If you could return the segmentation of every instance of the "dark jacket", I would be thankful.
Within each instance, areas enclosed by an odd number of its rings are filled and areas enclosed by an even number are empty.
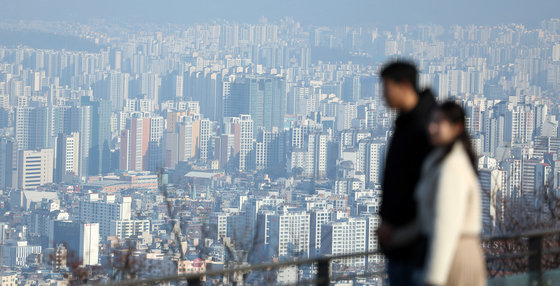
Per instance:
[[[413,195],[420,176],[422,163],[432,148],[429,140],[427,128],[436,104],[433,94],[429,89],[419,93],[419,101],[415,108],[406,113],[401,113],[396,120],[393,136],[387,154],[382,189],[382,204],[379,213],[383,221],[397,227],[410,223],[416,217],[416,203]],[[384,252],[390,258],[413,258],[418,251],[414,251],[422,243],[417,242],[405,247]]]

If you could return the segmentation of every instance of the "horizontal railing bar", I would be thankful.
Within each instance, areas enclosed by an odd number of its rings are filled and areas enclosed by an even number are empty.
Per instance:
[[[179,281],[183,281],[195,279],[199,279],[205,277],[222,276],[242,272],[246,272],[275,269],[306,264],[311,264],[326,260],[330,261],[334,260],[357,257],[364,256],[378,255],[382,253],[378,250],[372,251],[337,255],[304,259],[300,259],[255,265],[243,266],[226,269],[207,271],[207,272],[182,275],[177,275],[155,278],[151,278],[106,284],[110,286],[122,286],[159,283],[164,282]],[[484,242],[488,242],[507,239],[526,238],[560,234],[560,229],[548,229],[546,230],[538,230],[521,233],[515,233],[496,236],[482,236],[481,239]],[[486,260],[491,260],[526,257],[531,255],[531,251],[509,255],[491,256],[486,258]],[[360,278],[359,275],[351,275],[353,276],[336,277],[342,280]],[[557,251],[552,252],[549,250],[544,250],[548,253],[560,253],[560,249]],[[372,276],[376,273],[368,273],[367,278]],[[335,277],[330,281],[337,281]],[[316,282],[319,280],[312,280]]]
[[[546,229],[544,230],[536,230],[520,233],[515,233],[493,236],[483,236],[482,235],[481,240],[485,242],[500,240],[508,239],[525,238],[535,237],[542,236],[546,236],[560,234],[560,229]]]
[[[488,260],[501,260],[505,259],[522,258],[526,258],[530,255],[534,253],[530,252],[519,252],[517,253],[510,254],[498,255],[486,256],[485,259]]]
[[[182,281],[200,278],[207,276],[211,277],[214,276],[222,276],[242,272],[276,269],[291,266],[315,263],[326,260],[332,261],[333,260],[365,256],[378,255],[382,253],[377,250],[375,251],[363,252],[357,253],[343,254],[331,256],[319,257],[315,258],[299,259],[288,261],[261,264],[257,265],[244,266],[227,269],[216,270],[200,273],[181,275],[176,275],[157,278],[152,278],[114,283],[106,284],[110,286],[122,286],[157,283],[175,281]]]
[[[386,272],[380,271],[376,271],[378,272],[369,272],[361,274],[355,274],[346,276],[340,275],[330,279],[332,280],[330,281],[339,281],[351,279],[365,278],[370,277],[378,276],[382,276],[386,275]]]
[[[543,253],[548,254],[560,254],[560,248],[552,248],[548,249],[543,249]]]
[[[524,258],[529,256],[535,254],[535,252],[525,251],[521,252],[518,252],[510,254],[497,255],[493,255],[487,256],[484,258],[487,260],[499,260],[503,259],[520,258]],[[553,248],[551,249],[544,249],[543,252],[545,254],[559,254],[560,252],[560,248]]]

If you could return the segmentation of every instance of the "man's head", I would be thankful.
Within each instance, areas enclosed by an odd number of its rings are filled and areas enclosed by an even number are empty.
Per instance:
[[[383,93],[388,106],[405,111],[412,109],[416,104],[418,100],[418,73],[414,64],[408,62],[398,61],[384,66],[380,74],[383,81]]]

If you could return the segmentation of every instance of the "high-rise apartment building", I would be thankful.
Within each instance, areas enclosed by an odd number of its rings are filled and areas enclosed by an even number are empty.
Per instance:
[[[385,154],[386,141],[379,139],[373,140],[367,143],[366,156],[366,160],[367,160],[365,172],[366,174],[366,184],[380,185],[382,182],[383,168],[384,164]]]
[[[125,170],[134,170],[138,171],[147,170],[157,170],[157,168],[162,167],[163,151],[163,141],[164,123],[162,117],[148,117],[143,114],[137,113],[128,119],[127,129],[121,130],[120,141],[120,149],[119,168]]]
[[[142,234],[144,232],[150,232],[150,220],[111,220],[110,235],[115,236],[119,239],[125,240],[130,238],[130,237]]]
[[[236,136],[236,140],[240,143],[237,144],[239,152],[239,171],[244,171],[253,167],[253,142],[254,136],[253,138],[254,122],[250,115],[241,115],[238,122],[239,126],[239,132]]]
[[[259,130],[255,146],[255,153],[256,159],[255,164],[257,170],[262,170],[272,168],[283,168],[285,161],[285,149],[284,132],[280,132],[275,128],[271,131]]]
[[[482,169],[478,172],[481,188],[482,213],[483,225],[490,227],[485,231],[491,231],[496,226],[498,222],[503,222],[506,208],[508,208],[507,203],[510,198],[507,193],[507,173],[505,170],[497,169]]]
[[[11,137],[0,137],[0,189],[5,190],[9,188],[15,187],[14,175],[16,175],[17,167],[17,142]]]
[[[79,208],[79,213],[78,217],[80,222],[99,223],[99,235],[104,238],[110,235],[112,221],[125,220],[130,220],[131,214],[131,197],[123,197],[118,200],[117,201],[114,195],[107,195],[102,199],[96,194],[91,194],[87,201],[80,201]]]
[[[54,221],[53,226],[53,247],[56,247],[62,244],[66,247],[68,255],[67,260],[70,263],[78,262],[81,266],[98,265],[99,263],[99,244],[100,240],[99,223],[74,222],[70,221]]]
[[[47,148],[51,147],[52,140],[51,136],[52,118],[52,110],[47,107],[33,107],[21,106],[16,108],[15,133],[18,144],[18,149],[23,150]]]
[[[306,135],[303,144],[304,148],[297,148],[292,151],[290,160],[290,166],[292,170],[299,168],[302,170],[302,175],[308,177],[325,178],[330,164],[329,159],[330,154],[329,149],[329,145],[331,138],[329,134],[325,132],[314,132]]]
[[[310,244],[309,249],[311,257],[320,255],[322,237],[321,239],[321,230],[323,225],[329,223],[332,219],[332,215],[331,211],[327,210],[314,210],[310,212]]]
[[[199,162],[203,163],[207,163],[211,160],[212,148],[211,150],[212,126],[212,122],[208,119],[202,119],[197,121],[198,126],[197,131],[198,129],[198,139],[196,147]]]
[[[91,108],[89,112],[85,112],[81,115],[82,123],[82,128],[79,133],[85,133],[87,138],[81,138],[81,140],[88,140],[88,151],[81,147],[82,152],[87,152],[87,159],[84,161],[87,162],[87,175],[93,175],[106,174],[110,172],[111,166],[110,157],[111,159],[111,117],[112,105],[110,100],[93,100],[89,97],[81,97],[81,103],[82,107],[87,106]],[[83,126],[85,123],[89,126]]]
[[[113,110],[118,111],[122,110],[125,102],[129,95],[129,74],[125,73],[116,72],[112,72],[108,74],[106,81],[107,87],[107,93],[106,97],[98,97],[101,98],[105,98],[109,100],[113,103]]]
[[[79,142],[79,174],[80,178],[89,176],[89,158],[92,144],[91,140],[92,136],[92,106],[80,106],[76,115],[77,116],[76,121],[78,122],[79,126],[78,130],[80,135]]]
[[[282,258],[297,257],[306,257],[309,255],[310,231],[310,214],[304,211],[285,211],[277,214],[260,213],[257,217],[258,231],[265,231],[266,240],[264,241],[272,255]]]
[[[53,182],[54,158],[54,154],[53,149],[43,149],[39,150],[23,150],[19,151],[18,160],[18,188],[26,190],[35,189],[42,185]]]
[[[72,133],[67,135],[62,133],[59,134],[57,138],[56,151],[56,160],[54,182],[61,182],[65,179],[66,175],[75,176],[79,176],[80,158],[80,148],[79,150],[80,144],[79,140],[81,135],[77,132]]]
[[[226,116],[235,117],[245,114],[251,115],[254,122],[254,133],[260,127],[270,131],[273,126],[282,130],[284,127],[284,115],[286,111],[286,84],[284,78],[270,75],[268,76],[262,76],[238,78],[230,84],[229,89],[224,90],[230,92],[224,95]]]
[[[2,255],[2,264],[9,267],[21,267],[28,266],[28,257],[32,255],[40,255],[42,250],[41,246],[37,246],[29,245],[27,241],[21,241],[11,240],[5,245],[1,245]]]
[[[367,250],[367,220],[363,218],[346,218],[344,219],[336,220],[323,225],[321,229],[321,242],[320,251],[321,255],[337,255],[364,252]],[[348,267],[356,267],[360,269],[364,269],[366,262],[366,256],[357,256],[359,257],[354,257],[336,260],[332,263],[342,264]]]
[[[193,125],[195,125],[195,131],[197,131],[198,126],[191,117],[185,117],[182,122],[177,123],[178,141],[178,161],[187,161],[192,158],[196,157],[196,149],[198,138],[198,133],[195,134],[193,131]]]

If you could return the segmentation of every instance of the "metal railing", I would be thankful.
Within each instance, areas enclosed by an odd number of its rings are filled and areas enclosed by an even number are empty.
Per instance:
[[[372,251],[370,252],[365,252],[337,255],[322,257],[303,259],[297,259],[285,261],[246,266],[233,267],[228,269],[216,270],[199,273],[152,278],[114,283],[107,285],[114,286],[149,285],[153,284],[177,281],[187,281],[189,286],[196,286],[201,285],[204,277],[228,276],[233,274],[260,271],[266,271],[288,267],[312,264],[317,264],[317,274],[315,280],[296,283],[314,284],[322,286],[327,285],[332,281],[361,278],[362,277],[384,276],[386,272],[372,272],[347,276],[331,277],[331,263],[333,260],[375,255],[382,254],[378,251]]]
[[[486,258],[487,262],[495,260],[522,259],[527,258],[527,273],[529,274],[528,285],[544,285],[543,276],[544,270],[542,262],[544,255],[556,254],[560,254],[560,248],[557,247],[553,248],[545,249],[543,244],[546,237],[560,234],[560,229],[547,229],[545,230],[540,230],[496,236],[486,237],[481,238],[485,242],[491,242],[513,240],[526,240],[527,247],[527,251],[517,251],[514,253],[501,253],[498,255],[487,255]]]
[[[268,271],[293,266],[308,265],[317,264],[317,273],[314,280],[300,281],[295,285],[311,285],[326,286],[335,281],[344,280],[373,277],[380,277],[383,281],[386,277],[386,272],[368,272],[360,274],[342,275],[333,277],[331,271],[331,267],[333,260],[380,255],[380,251],[371,251],[369,252],[363,252],[304,259],[300,259],[255,265],[234,267],[226,269],[215,270],[199,273],[152,278],[114,283],[107,285],[114,286],[151,285],[160,283],[173,282],[187,282],[189,286],[201,286],[205,277],[229,276],[238,273],[248,273],[258,271]],[[529,285],[543,285],[543,273],[542,260],[544,254],[556,253],[560,253],[560,249],[543,249],[543,241],[546,236],[556,235],[560,234],[560,229],[550,229],[552,230],[535,231],[497,236],[486,237],[482,237],[482,242],[492,242],[505,240],[520,239],[527,240],[528,247],[528,251],[487,256],[486,261],[511,259],[520,258],[528,258]]]

